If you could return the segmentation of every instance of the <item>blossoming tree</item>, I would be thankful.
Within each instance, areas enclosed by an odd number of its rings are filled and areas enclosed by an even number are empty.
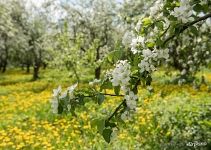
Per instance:
[[[103,118],[94,119],[93,124],[97,127],[99,132],[107,142],[110,142],[112,136],[118,129],[118,122],[129,118],[136,110],[138,100],[142,100],[138,96],[138,89],[139,85],[143,85],[147,86],[151,84],[152,79],[151,74],[156,71],[159,65],[164,63],[169,59],[170,49],[174,43],[178,38],[182,37],[184,32],[194,32],[191,30],[195,30],[194,26],[204,22],[206,20],[211,17],[211,1],[189,0],[180,0],[176,1],[172,0],[158,0],[149,10],[145,17],[141,18],[138,24],[139,27],[135,28],[134,32],[136,36],[132,41],[131,46],[131,50],[125,59],[117,62],[112,70],[108,71],[104,78],[94,83],[87,89],[77,89],[77,83],[69,87],[66,91],[62,92],[61,86],[53,91],[52,108],[54,113],[59,114],[71,112],[73,115],[76,107],[83,105],[88,100],[93,100],[101,105],[107,96],[118,96],[122,97],[122,101],[113,112],[109,113],[107,117]],[[107,89],[113,89],[114,93],[110,94],[103,92]],[[99,89],[94,86],[93,85],[98,83]],[[176,47],[184,45],[179,43]]]

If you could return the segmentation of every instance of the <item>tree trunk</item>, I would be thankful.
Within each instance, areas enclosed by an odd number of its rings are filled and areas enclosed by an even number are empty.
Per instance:
[[[5,47],[5,57],[3,61],[2,69],[2,73],[6,72],[8,61],[7,63],[8,59],[8,48],[6,44]]]
[[[100,66],[96,68],[95,71],[95,77],[96,79],[100,79],[101,70],[101,66]]]
[[[24,71],[24,64],[21,64],[21,70]]]
[[[100,79],[101,70],[101,66],[97,66],[99,67],[95,68],[95,77],[96,79]],[[99,53],[100,49],[100,45],[96,50],[96,57],[95,61],[97,62],[100,58],[100,51]]]
[[[26,69],[26,73],[30,73],[30,64],[27,64]]]
[[[2,73],[5,73],[7,68],[7,61],[5,60],[2,67]]]
[[[34,66],[33,79],[33,80],[37,80],[39,77],[39,65],[35,64]]]
[[[43,63],[43,69],[45,70],[47,67],[47,63]]]

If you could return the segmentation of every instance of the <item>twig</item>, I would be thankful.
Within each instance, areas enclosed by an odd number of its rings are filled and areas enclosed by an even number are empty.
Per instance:
[[[112,116],[108,116],[110,117],[105,121],[108,122],[116,115],[116,114],[125,103],[126,105],[126,99],[122,99],[124,100],[118,105],[120,106],[116,107],[115,111],[110,115]],[[138,87],[140,80],[141,79],[138,79],[133,89],[132,90],[136,89]]]
[[[163,37],[169,29],[170,28],[170,24],[166,29],[161,35],[161,37]]]
[[[118,95],[114,94],[102,93],[98,93],[100,94],[108,96],[119,97],[123,97],[125,95]],[[86,97],[95,97],[97,95],[86,95],[88,96],[83,96]]]
[[[208,14],[193,21],[185,24],[184,25],[178,34],[182,33],[183,32],[189,27],[199,22],[207,19],[211,17],[211,13]],[[176,35],[177,34],[173,34],[173,35],[167,38],[162,45],[165,46],[167,42],[174,38]]]

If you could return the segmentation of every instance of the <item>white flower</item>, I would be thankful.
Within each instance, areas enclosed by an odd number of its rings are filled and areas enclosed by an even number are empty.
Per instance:
[[[151,72],[152,69],[149,67],[153,67],[153,70],[155,68],[152,64],[151,66],[149,62],[145,60],[141,60],[141,61],[142,62],[137,65],[139,66],[141,70],[140,71],[141,73],[145,71]]]
[[[145,38],[141,36],[139,36],[137,37],[133,39],[132,38],[131,46],[131,50],[133,54],[137,54],[139,51],[137,48],[138,45],[144,46],[144,44]]]
[[[126,103],[128,107],[128,108],[133,109],[137,108],[136,107],[137,102],[136,102],[138,98],[138,96],[134,94],[135,93],[131,91],[130,90],[128,95],[124,95],[126,96],[124,97],[126,101]]]
[[[189,21],[189,17],[191,16],[193,12],[192,13],[191,7],[188,0],[182,0],[180,1],[180,5],[179,7],[175,7],[173,12],[171,14],[180,20],[184,23],[187,23]]]
[[[141,61],[138,65],[140,68],[140,73],[141,73],[145,71],[151,72],[156,70],[155,66],[157,61],[159,60],[157,59],[162,59],[163,57],[166,61],[169,57],[169,51],[168,49],[160,50],[159,50],[155,48],[153,51],[152,51],[148,49],[144,49],[142,52],[143,60],[141,60]]]
[[[158,50],[158,56],[159,58],[163,58],[167,60],[169,57],[169,49],[166,49],[162,50]]]
[[[102,80],[94,79],[93,81],[89,82],[89,85],[92,86],[99,84],[101,81]]]
[[[142,23],[143,22],[139,20],[137,24],[136,25],[135,29],[138,33],[140,31]]]
[[[130,113],[127,111],[125,111],[125,112],[121,114],[121,119],[124,121],[130,119],[131,117]]]
[[[125,93],[129,91],[130,90],[129,87],[125,86],[121,86],[121,90]]]
[[[122,43],[124,46],[128,46],[129,47],[132,41],[131,39],[135,38],[134,37],[133,33],[132,33],[128,31],[124,34],[124,35],[122,39]]]
[[[53,98],[51,102],[51,104],[52,112],[55,114],[59,113],[58,112],[58,107],[59,103],[57,98]]]
[[[62,90],[60,85],[57,89],[53,89],[53,97],[57,97],[61,92]]]
[[[63,92],[59,98],[62,99],[66,97],[67,95],[67,91],[64,92],[64,94]]]
[[[191,60],[187,62],[190,66],[191,65],[193,64],[193,61]]]
[[[131,47],[131,51],[133,54],[137,54],[139,52],[137,48],[133,47]]]
[[[130,100],[126,101],[126,103],[128,107],[128,108],[133,109],[137,108],[136,107],[137,102],[134,100]]]
[[[67,106],[69,112],[71,109],[71,105],[69,104]]]
[[[153,17],[158,13],[162,6],[162,0],[157,0],[154,5],[154,7],[153,5],[150,9],[150,16]]]
[[[126,61],[128,60],[122,60],[118,62],[117,62],[116,66],[112,72],[112,77],[111,81],[113,86],[119,86],[124,87],[129,85],[130,75],[130,66],[128,62]]]
[[[69,93],[69,94],[73,93],[73,92],[78,85],[78,83],[75,84],[67,88],[67,90]]]
[[[184,79],[180,79],[178,82],[179,87],[180,86],[186,82],[186,80]]]
[[[143,49],[142,53],[145,58],[150,57],[152,55],[152,51],[148,49],[144,50]]]
[[[186,69],[183,69],[181,73],[181,75],[185,75],[187,73]]]

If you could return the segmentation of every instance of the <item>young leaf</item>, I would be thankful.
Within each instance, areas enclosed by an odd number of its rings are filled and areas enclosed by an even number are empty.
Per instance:
[[[142,21],[144,26],[147,26],[151,24],[152,22],[153,21],[149,18],[144,18]]]
[[[96,126],[98,131],[99,131],[100,134],[104,133],[103,132],[104,127],[105,129],[105,119],[95,119],[91,122],[91,126],[94,127]]]
[[[110,142],[112,131],[112,129],[104,129],[102,134],[103,136],[103,137],[107,143],[111,143]]]
[[[97,96],[97,100],[99,105],[101,105],[103,102],[105,98],[106,97],[102,94],[100,92]]]
[[[119,95],[120,91],[120,86],[115,86],[114,89],[115,94],[118,95]]]
[[[111,127],[112,128],[118,126],[114,123],[110,122],[105,122],[105,127]]]

